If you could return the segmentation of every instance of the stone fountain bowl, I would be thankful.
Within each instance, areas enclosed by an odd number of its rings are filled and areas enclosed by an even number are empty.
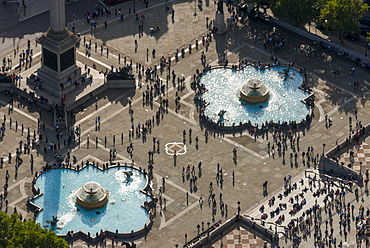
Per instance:
[[[267,101],[267,100],[269,96],[269,90],[267,87],[261,80],[257,79],[249,79],[245,84],[241,86],[240,91],[240,98],[245,101],[252,104],[259,103]]]
[[[102,187],[96,182],[86,182],[81,188],[77,190],[76,195],[76,203],[86,209],[95,209],[104,207],[104,206],[108,199],[109,193]]]

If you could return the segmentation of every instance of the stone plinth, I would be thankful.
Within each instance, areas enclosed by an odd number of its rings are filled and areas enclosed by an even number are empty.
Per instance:
[[[42,82],[42,88],[55,96],[59,97],[70,91],[65,89],[74,85],[67,81],[72,80],[72,81],[80,79],[81,69],[76,64],[76,45],[80,38],[76,36],[65,27],[65,0],[50,0],[50,28],[37,40],[42,46],[42,62],[41,67],[37,73]]]
[[[38,76],[42,81],[42,88],[54,95],[58,97],[64,94],[61,85],[62,83],[64,89],[72,85],[68,81],[68,79],[77,80],[81,77],[81,69],[76,64],[76,44],[80,39],[66,29],[62,32],[55,32],[50,29],[37,40],[42,46],[42,64],[38,71]]]
[[[109,88],[136,88],[136,83],[135,78],[131,69],[132,68],[124,67],[116,71],[112,71],[108,74],[107,79],[107,83]]]
[[[136,84],[134,79],[128,80],[120,79],[122,80],[107,80],[108,88],[125,89],[136,88]]]
[[[221,14],[217,12],[215,17],[215,21],[214,25],[217,29],[216,33],[218,34],[222,34],[226,32],[227,31],[225,21],[224,14]]]

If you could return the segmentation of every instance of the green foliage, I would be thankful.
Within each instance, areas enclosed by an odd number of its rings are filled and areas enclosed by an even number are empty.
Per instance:
[[[335,31],[339,33],[341,39],[343,34],[354,33],[358,33],[359,27],[359,20],[362,16],[366,12],[368,8],[368,4],[362,4],[362,0],[329,0],[321,10],[320,17],[319,16],[320,21],[324,26],[326,28]]]
[[[273,13],[277,18],[281,18],[288,21],[298,24],[304,24],[309,23],[313,21],[317,18],[320,13],[320,9],[322,6],[324,0],[268,0],[271,9]]]
[[[34,221],[30,220],[26,222],[24,222],[19,219],[19,215],[14,214],[10,216],[0,211],[0,247],[19,248],[67,248],[68,246],[67,242],[63,239],[59,238],[53,231],[41,228],[41,226]]]

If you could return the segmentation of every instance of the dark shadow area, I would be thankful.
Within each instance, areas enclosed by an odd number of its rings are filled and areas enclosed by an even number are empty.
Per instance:
[[[103,46],[106,46],[107,41],[116,39],[127,36],[134,36],[138,35],[138,42],[140,42],[141,37],[145,36],[149,36],[153,37],[157,40],[159,40],[163,34],[169,31],[167,26],[171,24],[171,20],[168,22],[169,18],[173,20],[172,22],[174,24],[174,19],[167,17],[176,15],[176,12],[172,12],[173,7],[172,3],[169,2],[156,8],[163,13],[167,13],[167,15],[158,15],[154,10],[153,12],[147,11],[144,13],[131,13],[126,16],[125,16],[124,20],[119,19],[119,15],[117,15],[117,19],[112,23],[109,24],[112,26],[116,25],[120,25],[123,27],[121,32],[117,35],[112,35],[112,33],[108,36],[103,32],[101,32],[103,27],[97,29],[98,33],[93,30],[89,33],[96,39],[101,39]],[[131,29],[124,28],[128,22],[133,23],[131,22],[136,22],[137,29]],[[127,11],[127,7],[123,10]],[[126,11],[123,15],[127,15]],[[114,15],[114,13],[111,14]],[[165,25],[162,24],[165,23]],[[109,29],[109,27],[106,28]]]

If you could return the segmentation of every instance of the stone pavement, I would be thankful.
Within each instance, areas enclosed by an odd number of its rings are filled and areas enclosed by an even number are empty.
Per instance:
[[[349,150],[340,157],[339,162],[339,163],[343,163],[348,166],[350,164],[356,172],[357,170],[360,174],[360,170],[364,174],[367,168],[368,171],[369,167],[370,157],[370,148],[369,144],[365,143],[362,143],[362,144],[355,146],[353,149]],[[351,156],[351,152],[353,152],[353,156]]]
[[[220,248],[224,247],[233,248],[254,248],[263,247],[264,241],[260,238],[258,237],[254,234],[249,232],[245,229],[240,227],[238,231],[238,229],[234,229],[234,230],[227,234],[213,245],[214,248]]]
[[[16,1],[7,1],[9,2],[5,5],[0,5],[0,31],[1,37],[3,32],[6,32],[9,27],[14,26],[18,23],[19,16],[18,9],[18,5]]]
[[[161,217],[157,215],[152,229],[146,237],[136,240],[140,247],[173,247],[184,244],[184,234],[194,238],[197,234],[196,224],[212,222],[211,210],[206,203],[201,210],[198,201],[200,195],[207,199],[209,183],[213,180],[216,197],[222,192],[224,201],[228,206],[228,215],[222,215],[218,210],[215,219],[224,221],[236,213],[239,201],[244,214],[258,213],[258,208],[281,190],[283,185],[283,178],[290,175],[297,181],[302,175],[302,170],[315,168],[315,163],[302,160],[301,152],[310,146],[314,146],[314,154],[321,154],[323,142],[328,148],[335,146],[336,140],[344,140],[349,133],[348,116],[354,115],[354,110],[358,110],[358,117],[364,124],[370,121],[367,111],[370,106],[368,99],[369,85],[367,73],[363,68],[356,67],[356,74],[352,77],[346,72],[354,65],[289,32],[259,23],[245,22],[228,28],[228,32],[224,36],[215,35],[207,50],[201,43],[198,50],[194,49],[177,63],[173,62],[172,69],[177,75],[186,78],[186,88],[179,92],[169,81],[166,95],[170,102],[169,112],[154,129],[147,142],[135,137],[132,142],[135,147],[133,158],[137,164],[144,167],[148,161],[147,152],[152,149],[151,137],[158,137],[161,141],[160,152],[154,155],[155,178],[153,186],[157,193],[160,186],[162,177],[166,177],[166,189],[164,195],[169,201]],[[274,52],[282,63],[295,62],[296,68],[305,67],[309,73],[309,81],[316,95],[315,117],[309,129],[300,132],[300,147],[288,148],[287,154],[298,151],[298,160],[290,162],[288,156],[284,159],[277,152],[274,157],[266,151],[268,141],[272,142],[271,133],[266,137],[258,137],[256,141],[246,132],[239,135],[212,133],[207,143],[198,122],[196,110],[193,101],[194,94],[189,88],[190,80],[197,69],[201,69],[200,54],[204,49],[207,56],[207,62],[216,66],[220,54],[228,50],[230,63],[237,63],[241,58],[268,62],[272,51],[265,50],[262,44],[265,37],[275,31],[286,39],[286,46],[282,49]],[[109,23],[107,28],[102,27],[83,35],[86,41],[92,40],[92,57],[88,59],[80,54],[78,59],[92,67],[93,59],[107,65],[122,66],[125,56],[133,60],[134,69],[137,62],[147,66],[158,64],[160,56],[173,57],[177,49],[186,48],[207,33],[205,25],[206,17],[212,18],[215,8],[212,2],[194,17],[194,4],[178,1],[169,2],[175,11],[175,22],[171,23],[171,15],[164,11],[165,2],[159,2],[159,6],[152,4],[148,10],[141,9],[137,12],[146,16],[144,23],[144,36],[139,39],[137,34],[138,24],[133,15],[125,17],[124,22],[117,21]],[[131,124],[128,112],[127,98],[132,96],[135,124],[142,123],[154,116],[159,104],[157,98],[153,108],[141,104],[141,97],[147,83],[143,80],[144,89],[140,88],[133,92],[126,92],[122,90],[109,91],[99,95],[98,110],[92,102],[79,109],[71,125],[80,126],[82,131],[81,147],[61,145],[60,153],[65,153],[69,148],[79,161],[90,159],[109,160],[109,148],[113,148],[113,135],[119,137],[123,132],[124,140],[122,146],[118,138],[115,147],[121,160],[130,160],[125,148],[129,145],[128,134]],[[52,163],[55,154],[32,151],[36,160],[33,173],[29,167],[30,154],[22,155],[24,162],[15,176],[13,163],[7,164],[7,152],[14,153],[20,140],[25,140],[28,126],[32,137],[33,130],[37,130],[37,118],[47,124],[45,130],[40,130],[44,137],[41,147],[45,144],[45,136],[51,142],[57,143],[53,129],[52,115],[45,111],[40,112],[39,108],[22,99],[17,98],[13,112],[8,114],[10,96],[1,95],[0,119],[5,113],[7,129],[0,155],[5,158],[5,166],[2,170],[2,175],[9,169],[11,176],[9,195],[9,213],[15,205],[24,216],[32,216],[25,207],[26,198],[31,195],[30,189],[32,174],[46,163]],[[192,137],[186,136],[186,153],[179,156],[175,167],[172,156],[165,152],[165,144],[184,141],[181,132],[191,128],[193,132]],[[181,172],[183,167],[197,165],[200,161],[204,162],[202,172],[197,171],[198,178],[196,191],[187,178],[182,179]],[[216,185],[217,162],[222,166],[224,181],[223,185]],[[181,97],[181,107],[179,113],[175,113],[174,98],[177,91]],[[148,28],[159,24],[162,32],[151,35]],[[102,124],[100,131],[95,131],[95,120],[96,116],[101,116]],[[232,148],[238,149],[238,160],[235,166],[232,161]],[[94,141],[97,136],[99,142],[97,150],[94,143],[87,148],[87,137]],[[314,237],[310,236],[307,241],[303,242],[302,247],[312,247]],[[268,196],[263,195],[262,183],[268,179]],[[333,126],[325,128],[325,114],[333,120]],[[99,47],[103,45],[103,55],[94,51],[95,41]],[[360,89],[353,89],[353,81],[361,81]],[[78,241],[73,244],[76,248],[85,246],[85,242]],[[341,67],[340,77],[336,77],[331,73]],[[282,240],[281,244],[286,247],[290,246],[291,242]],[[101,142],[106,136],[108,143],[106,149]],[[199,146],[195,147],[195,136],[200,138]],[[138,48],[135,54],[134,39],[138,40]],[[156,49],[156,57],[151,56],[152,48]],[[5,184],[4,176],[0,176],[0,183]],[[21,134],[21,124],[24,124],[24,135]],[[235,183],[231,182],[233,171],[235,175]],[[108,46],[110,52],[108,58],[105,53]],[[364,198],[365,204],[369,200],[365,193]],[[166,79],[167,71],[160,78]],[[10,116],[12,120],[12,129],[10,129]],[[148,59],[145,52],[149,48]],[[19,123],[15,131],[15,121]],[[187,202],[186,192],[190,193]],[[80,53],[86,52],[81,48]],[[354,235],[350,233],[352,241]]]

